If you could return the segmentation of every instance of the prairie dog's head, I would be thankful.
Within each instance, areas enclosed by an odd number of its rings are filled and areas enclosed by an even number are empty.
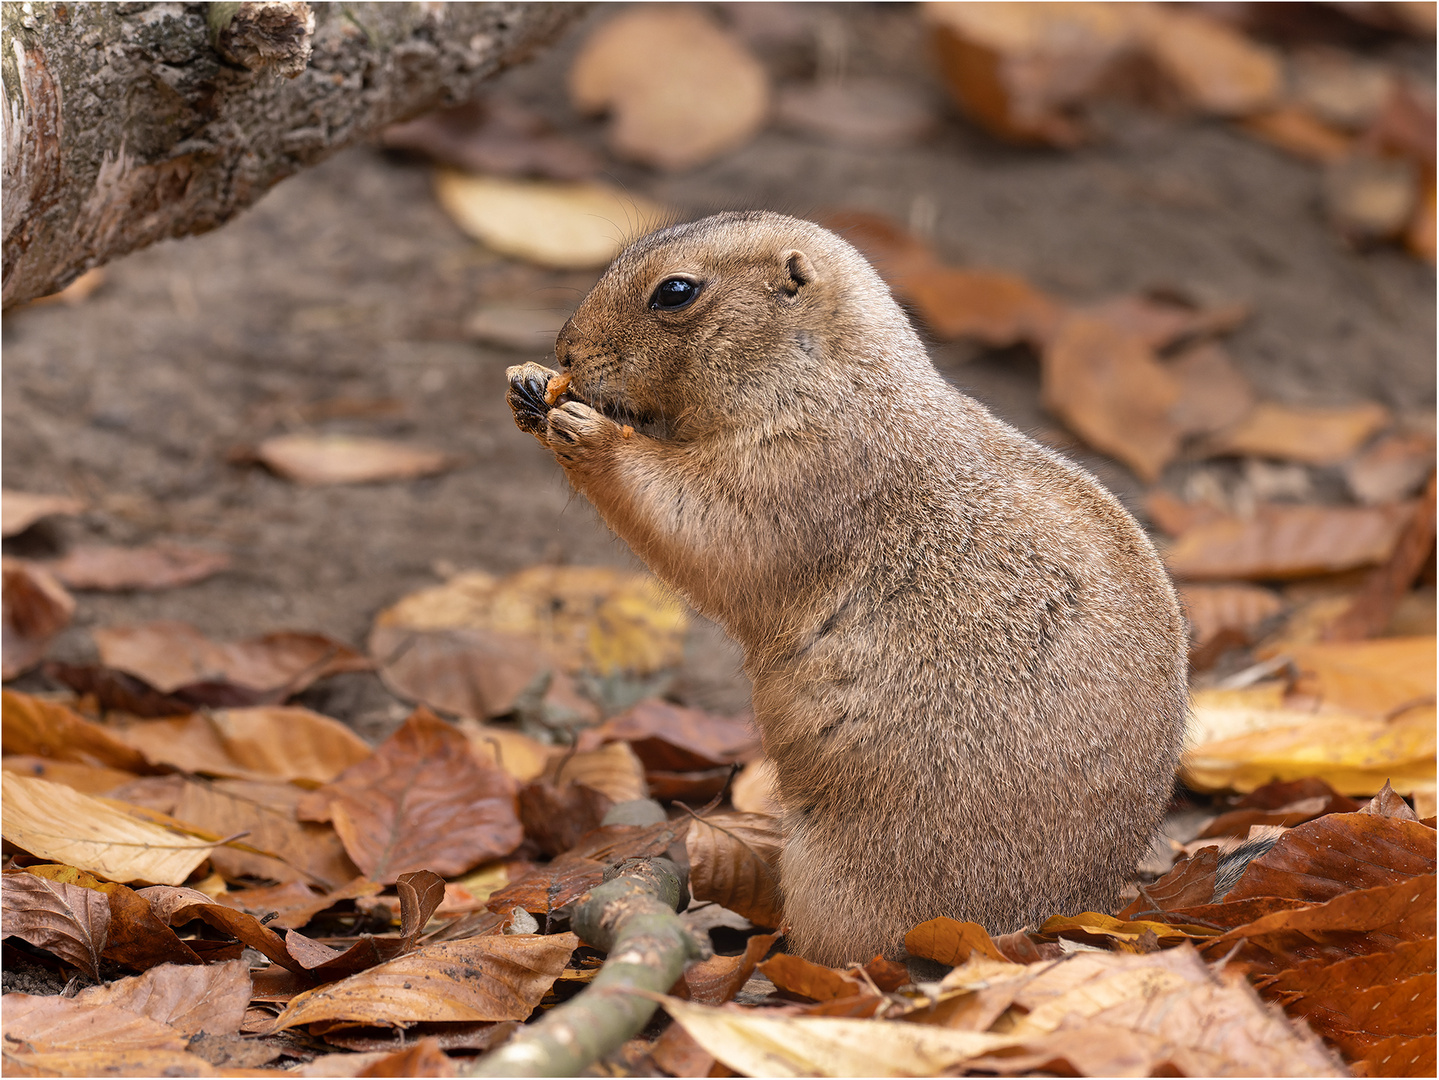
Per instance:
[[[766,212],[722,214],[656,232],[635,242],[618,256],[558,335],[555,357],[572,377],[570,392],[618,420],[644,426],[662,437],[684,439],[727,428],[801,425],[804,414],[838,396],[854,394],[868,371],[873,378],[896,351],[874,348],[875,335],[899,334],[923,352],[883,281],[849,244],[813,223]]]

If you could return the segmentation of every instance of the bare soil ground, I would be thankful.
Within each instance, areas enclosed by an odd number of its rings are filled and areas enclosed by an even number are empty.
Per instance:
[[[81,595],[76,620],[50,654],[75,661],[91,654],[87,627],[180,618],[223,640],[284,628],[319,630],[360,646],[377,610],[461,567],[505,573],[539,561],[633,565],[635,560],[568,488],[556,464],[512,424],[504,399],[504,367],[548,353],[545,337],[523,354],[479,347],[466,338],[465,321],[487,303],[542,307],[579,301],[594,275],[544,272],[494,256],[464,236],[432,199],[430,169],[360,147],[284,183],[237,221],[207,236],[152,248],[111,266],[104,286],[80,306],[51,305],[14,311],[3,322],[3,477],[6,488],[79,495],[92,507],[83,517],[51,521],[6,546],[6,552],[39,556],[84,539],[128,544],[173,537],[231,552],[234,568],[201,584],[166,592]],[[888,152],[840,148],[771,127],[741,150],[691,173],[667,177],[614,162],[611,177],[690,216],[742,206],[807,215],[838,206],[883,211],[928,232],[946,261],[1010,269],[1074,301],[1164,286],[1206,302],[1244,300],[1255,314],[1227,343],[1240,368],[1269,399],[1333,405],[1375,399],[1403,414],[1433,417],[1435,394],[1435,272],[1398,250],[1353,251],[1322,218],[1319,170],[1218,123],[1117,108],[1102,116],[1108,139],[1075,152],[1024,151],[997,144],[953,117],[925,144]],[[234,451],[284,431],[338,431],[407,439],[460,456],[463,466],[433,479],[383,485],[303,488],[236,459]],[[1038,407],[1038,367],[1029,353],[946,346],[933,351],[946,376],[1020,427],[1054,441],[1059,426]],[[878,5],[829,12],[846,29],[851,72],[923,79],[919,28],[907,8]],[[585,23],[535,61],[500,78],[494,88],[546,113],[559,129],[600,150],[600,125],[576,117],[563,98],[564,75]],[[696,628],[679,696],[695,704],[736,712],[748,701],[737,652],[712,626]],[[376,735],[405,711],[369,677],[343,676],[319,689],[316,704]],[[1141,487],[1120,465],[1080,450],[1075,453],[1136,511]],[[1432,47],[1422,46],[1409,59],[1432,77]],[[779,75],[795,74],[792,58],[769,57]],[[1171,484],[1191,465],[1172,466]]]

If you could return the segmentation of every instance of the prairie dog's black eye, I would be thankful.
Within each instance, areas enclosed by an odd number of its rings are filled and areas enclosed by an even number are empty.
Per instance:
[[[694,300],[700,291],[700,285],[686,278],[674,277],[662,281],[656,288],[649,301],[649,308],[654,309],[674,310],[684,307]]]

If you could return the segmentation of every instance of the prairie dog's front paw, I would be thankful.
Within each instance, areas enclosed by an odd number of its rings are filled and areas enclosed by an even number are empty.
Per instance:
[[[546,390],[549,380],[558,373],[537,363],[528,362],[507,369],[506,374],[510,387],[507,396],[517,427],[544,442],[546,438],[546,417],[552,410],[552,405],[546,400]]]
[[[563,465],[574,466],[618,435],[620,426],[588,405],[578,401],[568,401],[552,409],[547,416],[547,443]]]

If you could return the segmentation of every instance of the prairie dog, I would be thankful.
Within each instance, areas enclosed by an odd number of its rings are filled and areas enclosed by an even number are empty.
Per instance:
[[[558,335],[555,353],[572,399],[546,404],[545,384],[556,373],[534,363],[511,368],[509,400],[518,425],[551,450],[573,484],[651,569],[742,643],[764,749],[776,765],[786,838],[780,874],[792,950],[824,964],[904,957],[903,935],[917,924],[943,914],[1003,933],[1050,915],[1110,909],[1156,828],[1171,790],[1187,710],[1186,637],[1179,604],[1155,550],[1135,520],[1086,472],[1012,428],[944,381],[883,281],[851,245],[816,225],[775,213],[727,213],[653,233],[622,251]]]

